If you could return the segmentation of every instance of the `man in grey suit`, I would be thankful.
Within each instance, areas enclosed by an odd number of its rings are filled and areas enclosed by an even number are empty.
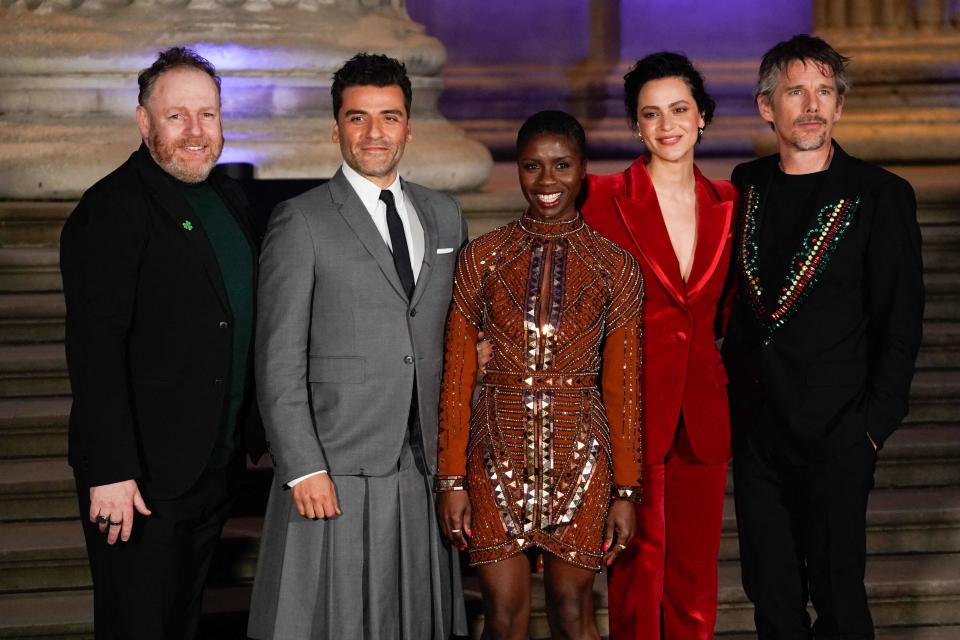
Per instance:
[[[256,639],[446,639],[452,634],[467,634],[456,552],[440,541],[431,489],[436,466],[437,413],[444,324],[451,296],[456,255],[468,236],[460,210],[454,199],[398,178],[398,164],[412,135],[409,119],[412,90],[403,64],[382,55],[358,54],[335,73],[332,88],[334,112],[333,140],[339,143],[345,163],[329,182],[278,206],[270,221],[260,262],[256,364],[258,395],[276,471],[263,530],[248,633]]]

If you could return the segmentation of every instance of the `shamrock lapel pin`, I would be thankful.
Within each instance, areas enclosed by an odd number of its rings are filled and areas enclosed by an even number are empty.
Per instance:
[[[186,220],[184,221],[183,221],[181,226],[187,231],[191,231],[193,230],[193,226],[191,221],[190,220]]]

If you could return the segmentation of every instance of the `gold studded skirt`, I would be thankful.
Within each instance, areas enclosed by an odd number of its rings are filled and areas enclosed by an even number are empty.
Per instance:
[[[603,531],[611,497],[611,472],[608,431],[605,414],[595,383],[596,375],[565,375],[562,380],[543,377],[521,385],[511,384],[511,375],[492,371],[487,375],[471,417],[471,437],[467,454],[467,484],[472,513],[472,537],[469,543],[469,563],[474,566],[506,559],[536,546],[572,564],[594,570],[601,568]]]

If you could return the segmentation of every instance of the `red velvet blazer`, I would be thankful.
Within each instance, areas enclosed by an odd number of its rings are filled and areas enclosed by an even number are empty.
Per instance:
[[[623,173],[606,176],[587,175],[587,198],[582,212],[588,225],[633,254],[641,266],[646,289],[643,311],[643,372],[641,377],[645,432],[644,458],[649,462],[662,461],[673,443],[681,411],[694,452],[705,463],[725,462],[730,456],[729,416],[726,374],[716,345],[732,245],[736,190],[729,181],[708,181],[695,166],[698,215],[695,251],[689,279],[685,284],[662,216],[656,194],[642,156]]]

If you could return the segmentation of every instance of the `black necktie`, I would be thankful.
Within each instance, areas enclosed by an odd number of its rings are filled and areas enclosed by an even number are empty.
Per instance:
[[[402,223],[396,208],[393,192],[387,190],[381,190],[380,199],[386,204],[387,212],[386,216],[395,267],[402,285],[407,294],[408,298],[412,297],[414,286],[414,279],[405,235]]]

